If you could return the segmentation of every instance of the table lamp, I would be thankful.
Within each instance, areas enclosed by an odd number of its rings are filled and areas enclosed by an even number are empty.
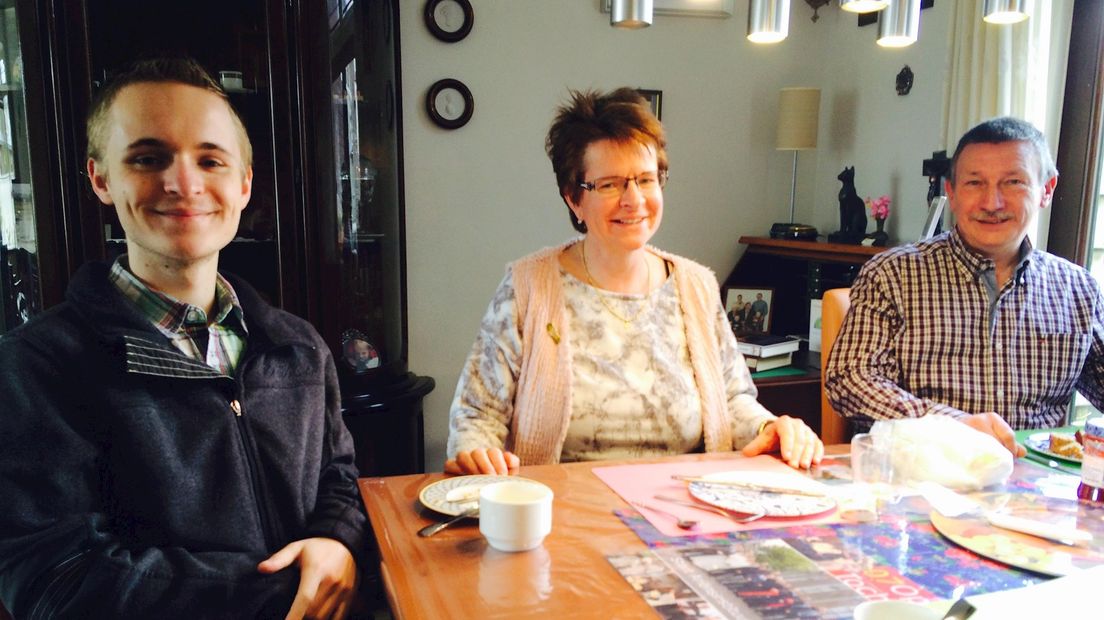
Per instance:
[[[795,223],[795,200],[798,151],[815,149],[817,142],[820,90],[816,88],[796,87],[798,88],[783,88],[780,93],[779,112],[776,140],[776,150],[793,150],[793,162],[790,199],[790,222],[776,223],[771,227],[770,238],[815,240],[818,234],[814,226]]]

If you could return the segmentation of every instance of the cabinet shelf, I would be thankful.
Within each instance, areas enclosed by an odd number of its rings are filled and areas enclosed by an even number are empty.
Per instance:
[[[775,239],[765,237],[741,236],[739,242],[748,246],[747,252],[771,254],[778,256],[790,257],[815,261],[853,264],[860,265],[887,248],[856,245],[797,240]]]

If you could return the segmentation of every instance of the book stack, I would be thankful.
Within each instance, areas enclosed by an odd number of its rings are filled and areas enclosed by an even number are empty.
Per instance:
[[[744,357],[748,367],[753,372],[759,372],[791,365],[793,352],[797,351],[800,346],[800,339],[792,337],[780,336],[765,334],[753,334],[738,338],[738,350]]]

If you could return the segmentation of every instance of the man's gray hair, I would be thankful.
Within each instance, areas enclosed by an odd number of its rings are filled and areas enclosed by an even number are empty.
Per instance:
[[[1044,182],[1058,175],[1058,173],[1044,135],[1032,124],[1014,117],[998,117],[980,123],[965,133],[959,141],[952,158],[947,180],[953,185],[955,183],[956,167],[960,156],[965,147],[971,144],[997,144],[1009,142],[1029,142],[1034,149],[1040,166],[1038,181]]]

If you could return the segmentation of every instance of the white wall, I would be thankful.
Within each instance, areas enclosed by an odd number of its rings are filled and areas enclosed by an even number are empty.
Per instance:
[[[671,181],[665,192],[665,219],[654,244],[711,266],[723,280],[740,253],[740,235],[765,235],[772,222],[788,220],[791,154],[773,150],[778,89],[786,85],[822,87],[820,149],[800,154],[797,220],[815,224],[823,234],[838,229],[835,176],[844,165],[855,165],[860,195],[891,194],[895,201],[889,229],[892,236],[910,240],[922,224],[926,180],[920,176],[920,162],[938,147],[949,1],[924,12],[920,43],[907,51],[885,51],[874,44],[876,26],[857,28],[855,17],[825,6],[816,24],[806,3],[793,1],[790,37],[777,46],[756,46],[745,40],[747,2],[737,0],[735,16],[725,19],[656,16],[654,26],[637,32],[611,29],[596,0],[472,0],[476,18],[470,36],[450,45],[433,39],[422,22],[422,0],[403,0],[400,6],[406,196],[410,369],[436,379],[438,388],[425,399],[427,468],[439,469],[443,461],[449,406],[459,371],[474,338],[481,317],[508,261],[574,235],[542,144],[555,107],[564,101],[568,89],[608,89],[622,85],[663,90],[663,121],[668,131]],[[447,77],[460,79],[473,91],[476,112],[467,126],[453,132],[435,128],[424,111],[424,93],[434,81]],[[894,94],[894,75],[907,62],[916,74],[916,86],[907,98]],[[898,217],[902,204],[914,210]]]

